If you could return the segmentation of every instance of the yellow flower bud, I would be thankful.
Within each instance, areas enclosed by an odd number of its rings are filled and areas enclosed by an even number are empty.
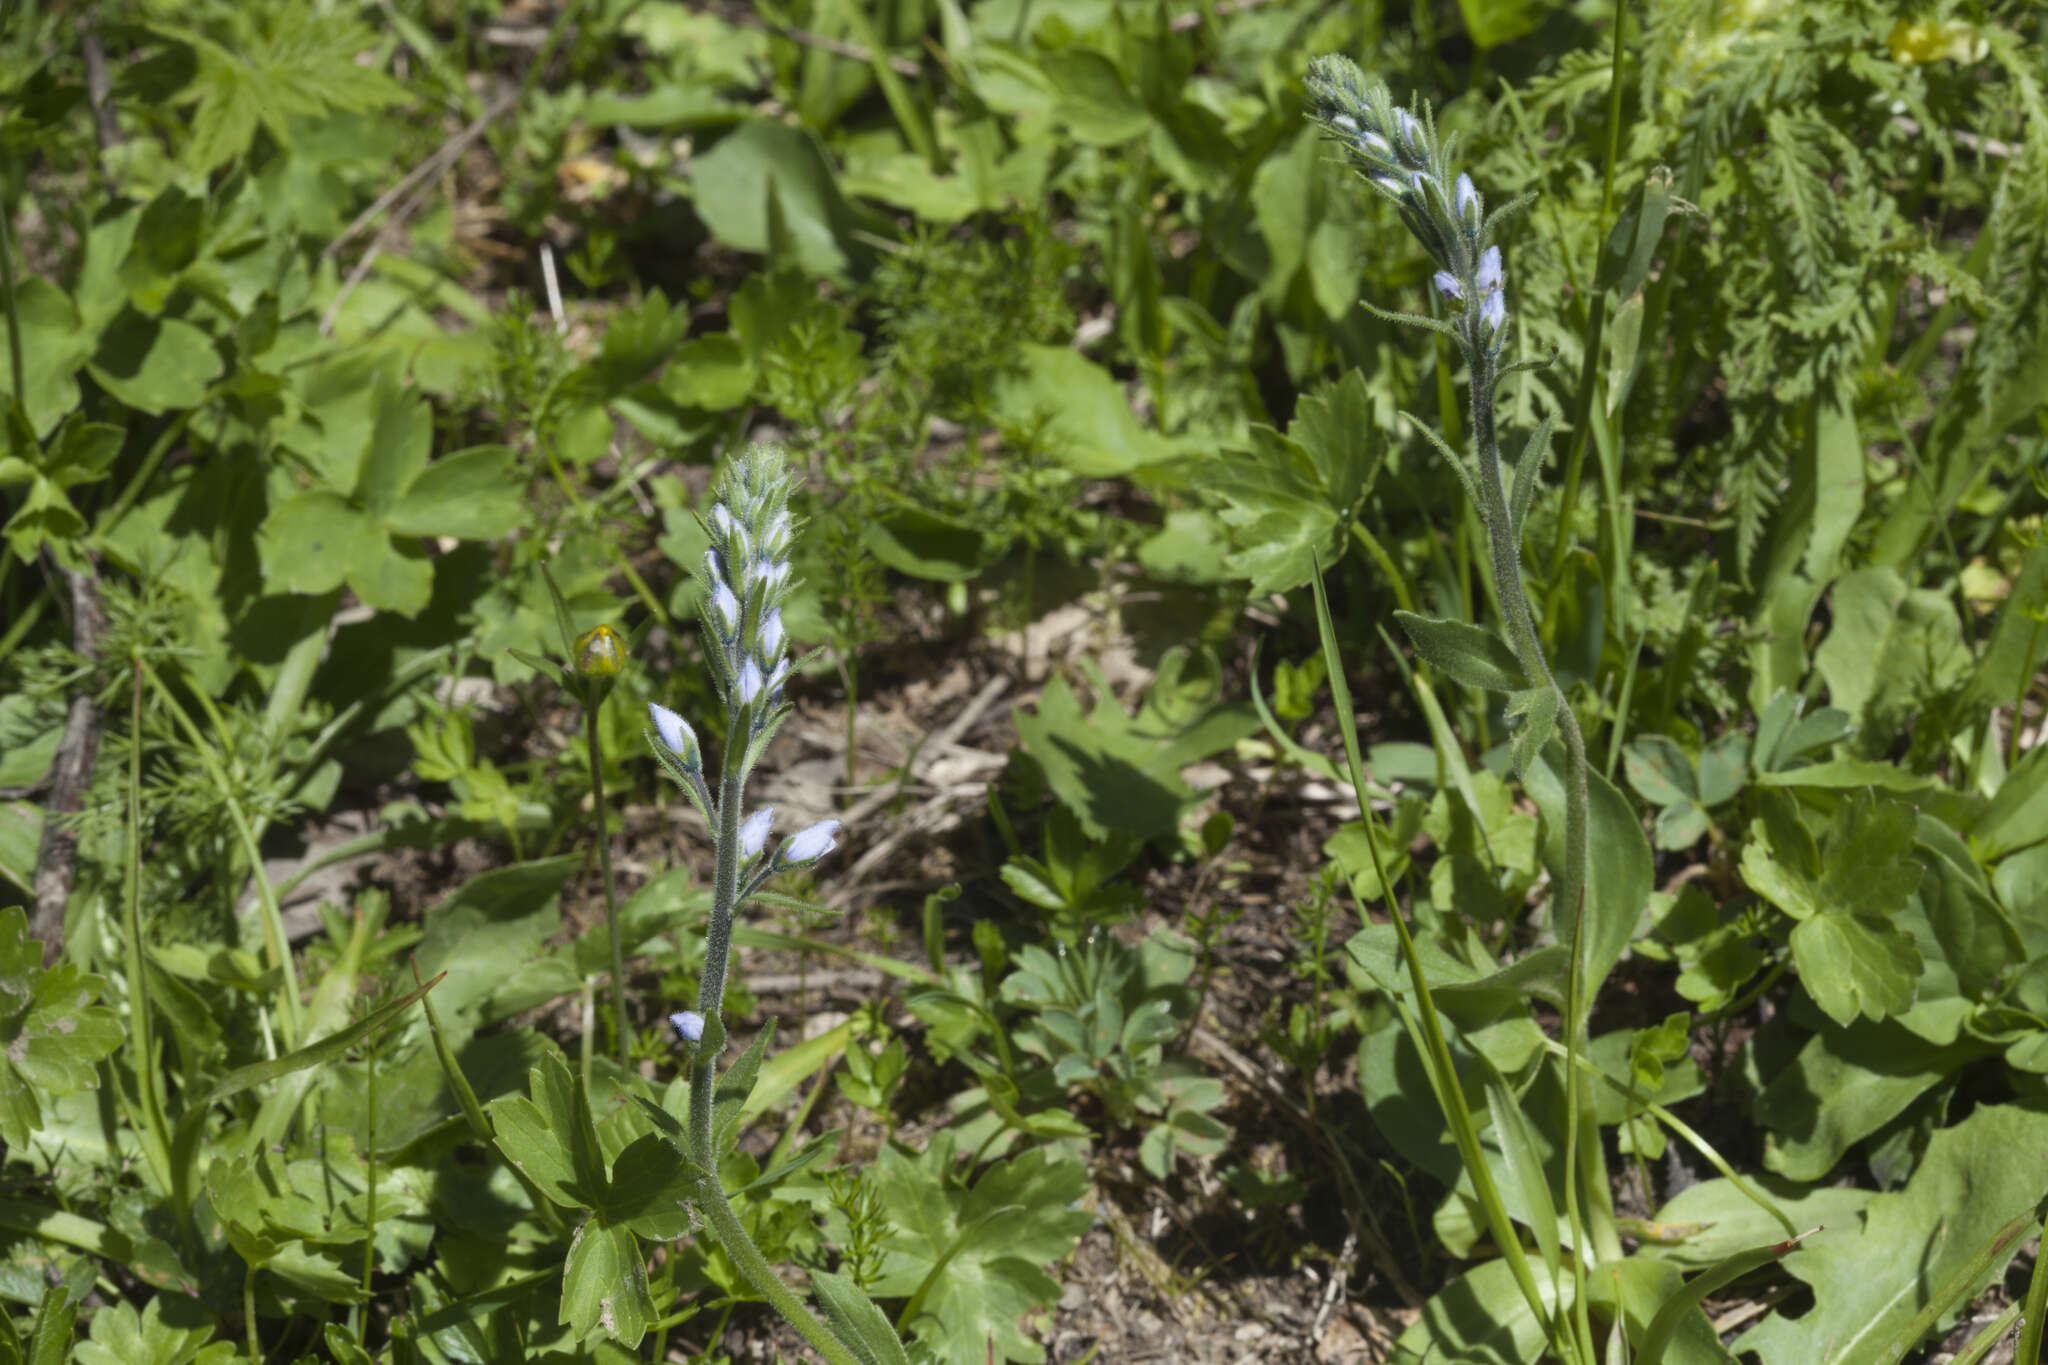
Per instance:
[[[618,634],[609,625],[599,625],[580,637],[575,643],[575,666],[580,675],[587,678],[607,678],[615,676],[621,671],[625,661],[624,645]]]

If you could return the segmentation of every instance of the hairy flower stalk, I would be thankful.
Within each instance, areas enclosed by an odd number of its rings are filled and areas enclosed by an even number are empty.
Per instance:
[[[1394,203],[1404,223],[1436,263],[1432,284],[1450,312],[1448,322],[1413,314],[1375,314],[1446,334],[1462,350],[1469,372],[1472,457],[1470,464],[1425,428],[1474,502],[1486,527],[1500,606],[1525,686],[1510,696],[1508,711],[1524,720],[1513,747],[1516,768],[1526,768],[1555,728],[1565,746],[1565,851],[1552,919],[1571,936],[1564,1039],[1574,1058],[1582,1052],[1587,1011],[1583,993],[1586,936],[1583,930],[1589,822],[1587,765],[1583,734],[1543,652],[1521,573],[1520,528],[1549,431],[1541,428],[1516,470],[1512,502],[1503,476],[1496,423],[1495,388],[1506,372],[1499,359],[1508,335],[1507,279],[1500,247],[1491,240],[1502,219],[1527,204],[1526,198],[1487,214],[1483,198],[1467,174],[1454,173],[1455,136],[1439,139],[1428,107],[1417,113],[1395,106],[1385,86],[1367,79],[1355,64],[1339,56],[1314,59],[1306,79],[1312,118],[1343,150],[1348,161],[1376,191]],[[1574,1272],[1582,1273],[1590,1250],[1603,1259],[1620,1254],[1607,1217],[1598,1220],[1591,1249],[1584,1234],[1580,1195],[1604,1207],[1607,1185],[1596,1145],[1579,1143],[1583,1090],[1578,1066],[1568,1063],[1567,1171],[1566,1202],[1574,1239]],[[1590,1358],[1589,1326],[1572,1342],[1560,1330],[1553,1343],[1581,1359]],[[1539,1321],[1548,1320],[1531,1279],[1518,1275]],[[1476,1182],[1487,1179],[1484,1158],[1465,1160]],[[1447,1102],[1462,1103],[1453,1084]],[[1410,969],[1421,982],[1419,963]]]
[[[719,1181],[713,1115],[718,1059],[727,1044],[722,1012],[736,912],[777,871],[813,864],[832,850],[838,821],[824,820],[788,838],[771,858],[763,858],[773,828],[774,808],[744,809],[745,781],[788,711],[782,692],[791,670],[781,610],[793,587],[788,556],[795,528],[787,506],[793,482],[780,451],[758,446],[727,467],[706,524],[711,540],[700,575],[708,591],[700,614],[707,661],[726,719],[726,741],[715,795],[707,784],[698,737],[682,716],[651,703],[649,746],[711,828],[714,848],[713,900],[697,1007],[668,1017],[679,1041],[692,1046],[686,1153],[697,1168],[697,1204],[737,1267],[759,1293],[833,1365],[860,1365],[861,1357],[826,1326],[782,1280],[748,1236]]]

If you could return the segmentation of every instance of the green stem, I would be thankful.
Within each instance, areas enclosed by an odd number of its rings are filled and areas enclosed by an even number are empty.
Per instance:
[[[2037,1247],[2036,1258],[2024,1302],[2024,1324],[2014,1359],[2017,1365],[2037,1365],[2041,1358],[2044,1336],[2044,1315],[2048,1315],[2048,1237],[2044,1237],[2042,1244]]]
[[[1565,1042],[1575,1058],[1583,1049],[1587,1011],[1585,973],[1585,894],[1589,825],[1588,760],[1583,735],[1569,700],[1555,679],[1541,645],[1521,575],[1519,548],[1510,532],[1511,520],[1502,477],[1494,410],[1495,360],[1479,345],[1471,355],[1472,414],[1483,518],[1489,531],[1498,597],[1518,661],[1530,685],[1548,689],[1554,697],[1557,724],[1566,748],[1565,854],[1553,910],[1553,922],[1569,916],[1569,960],[1564,1017]],[[1575,1247],[1572,1262],[1583,1350],[1591,1340],[1584,1275],[1588,1250],[1582,1194],[1604,1194],[1604,1178],[1596,1145],[1581,1149],[1582,1112],[1587,1100],[1577,1067],[1566,1066],[1565,1211]],[[1608,1235],[1597,1252],[1601,1259],[1619,1258],[1619,1239]]]
[[[28,398],[26,393],[24,351],[18,315],[16,280],[14,272],[11,209],[0,203],[0,291],[4,291],[4,301],[9,331],[9,356],[13,396],[26,409]]]
[[[614,876],[607,827],[607,808],[602,769],[602,750],[598,715],[602,702],[598,700],[585,707],[586,733],[593,794],[597,846],[602,873],[611,967],[613,1028],[618,1061],[622,1072],[631,1072],[630,1041],[626,1001],[623,947],[619,930]]]
[[[1359,802],[1372,866],[1414,988],[1421,1043],[1429,1077],[1491,1232],[1531,1312],[1562,1359],[1569,1356],[1561,1323],[1547,1307],[1486,1160],[1409,926],[1396,897],[1380,851],[1381,834],[1369,800],[1350,695],[1319,565],[1310,580],[1315,599],[1320,637],[1354,793]],[[1412,1038],[1417,1031],[1404,1006],[1389,994]],[[1357,907],[1362,921],[1368,918],[1362,903]]]
[[[740,843],[746,738],[736,726],[724,754],[718,803],[713,902],[698,1004],[705,1025],[692,1062],[688,1134],[691,1156],[700,1170],[696,1202],[733,1262],[750,1284],[832,1365],[862,1365],[786,1284],[759,1250],[732,1209],[718,1176],[718,1156],[713,1129],[717,1058],[727,1041],[721,1013],[739,888]]]
[[[131,704],[131,748],[129,770],[124,965],[127,974],[132,1052],[143,1127],[140,1145],[160,1190],[171,1191],[170,1130],[158,1084],[157,1063],[151,1008],[146,983],[140,904],[140,844],[143,836],[140,806],[142,733],[141,720],[142,675],[139,663],[134,671]],[[188,1209],[175,1210],[181,1235],[187,1228]]]

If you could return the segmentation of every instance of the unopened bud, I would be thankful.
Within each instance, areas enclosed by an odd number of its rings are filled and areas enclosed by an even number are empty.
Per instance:
[[[609,625],[599,625],[583,635],[575,643],[575,665],[578,673],[585,678],[608,678],[618,675],[625,663],[625,647],[620,637]]]

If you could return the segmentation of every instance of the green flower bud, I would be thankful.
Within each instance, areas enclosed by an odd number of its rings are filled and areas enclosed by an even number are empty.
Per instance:
[[[609,625],[599,625],[580,637],[575,644],[575,666],[578,674],[586,678],[610,678],[618,675],[625,663],[625,648],[619,635]]]

